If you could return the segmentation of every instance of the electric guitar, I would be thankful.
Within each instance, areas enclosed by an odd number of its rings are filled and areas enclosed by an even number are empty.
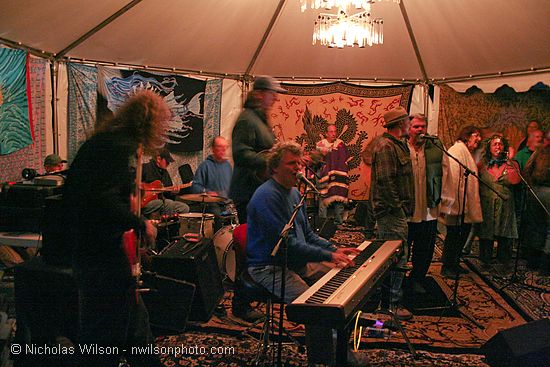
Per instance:
[[[156,180],[150,183],[142,183],[141,185],[143,192],[141,199],[141,206],[142,208],[146,205],[153,200],[158,198],[159,193],[168,192],[175,192],[188,187],[192,186],[193,181],[180,185],[176,185],[167,187],[163,187],[163,186],[160,180]]]

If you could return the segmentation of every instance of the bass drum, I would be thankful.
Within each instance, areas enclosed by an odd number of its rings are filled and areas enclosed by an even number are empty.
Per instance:
[[[219,268],[224,279],[228,278],[234,282],[236,277],[236,256],[233,244],[233,226],[225,226],[215,233],[213,239]]]

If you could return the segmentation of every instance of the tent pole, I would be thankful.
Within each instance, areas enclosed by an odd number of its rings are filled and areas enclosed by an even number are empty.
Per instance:
[[[62,58],[65,54],[73,49],[90,37],[119,17],[126,12],[142,1],[143,0],[134,0],[110,16],[98,25],[74,41],[69,45],[62,50],[57,53],[56,59]]]
[[[256,62],[258,57],[266,42],[268,37],[272,30],[275,23],[281,12],[286,0],[280,0],[267,28],[265,31],[263,36],[245,72],[245,75],[249,75],[252,69]]]
[[[428,115],[429,111],[429,85],[425,83],[422,84],[424,95],[424,116],[429,117]]]
[[[404,2],[405,1],[401,0],[399,4],[400,9],[411,41],[411,43],[415,52],[416,57],[424,80],[424,83],[428,83],[428,78],[422,58],[416,40],[413,30],[411,26],[409,18],[405,8]]]
[[[54,58],[50,64],[50,72],[51,76],[50,78],[52,94],[52,98],[51,102],[52,108],[52,128],[53,138],[52,136],[53,144],[53,153],[59,153],[59,146],[58,115],[58,104],[57,106],[58,99],[57,95],[58,85],[58,63]]]

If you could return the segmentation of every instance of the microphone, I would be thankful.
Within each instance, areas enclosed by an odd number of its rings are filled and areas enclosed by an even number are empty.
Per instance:
[[[433,140],[437,140],[440,139],[436,136],[434,136],[426,134],[419,134],[419,137],[423,139]]]
[[[296,178],[303,183],[313,191],[317,194],[321,194],[320,193],[314,184],[308,179],[304,176],[302,172],[297,172],[296,174]]]

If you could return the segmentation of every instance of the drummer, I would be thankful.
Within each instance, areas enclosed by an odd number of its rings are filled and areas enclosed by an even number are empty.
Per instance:
[[[221,136],[216,136],[211,143],[211,149],[212,153],[198,167],[194,177],[192,189],[193,193],[205,193],[212,196],[227,198],[232,174],[232,168],[226,156],[228,144],[226,139]],[[215,215],[215,225],[217,231],[221,226],[221,220],[219,217],[225,210],[225,202],[213,202],[206,204],[206,211]]]

